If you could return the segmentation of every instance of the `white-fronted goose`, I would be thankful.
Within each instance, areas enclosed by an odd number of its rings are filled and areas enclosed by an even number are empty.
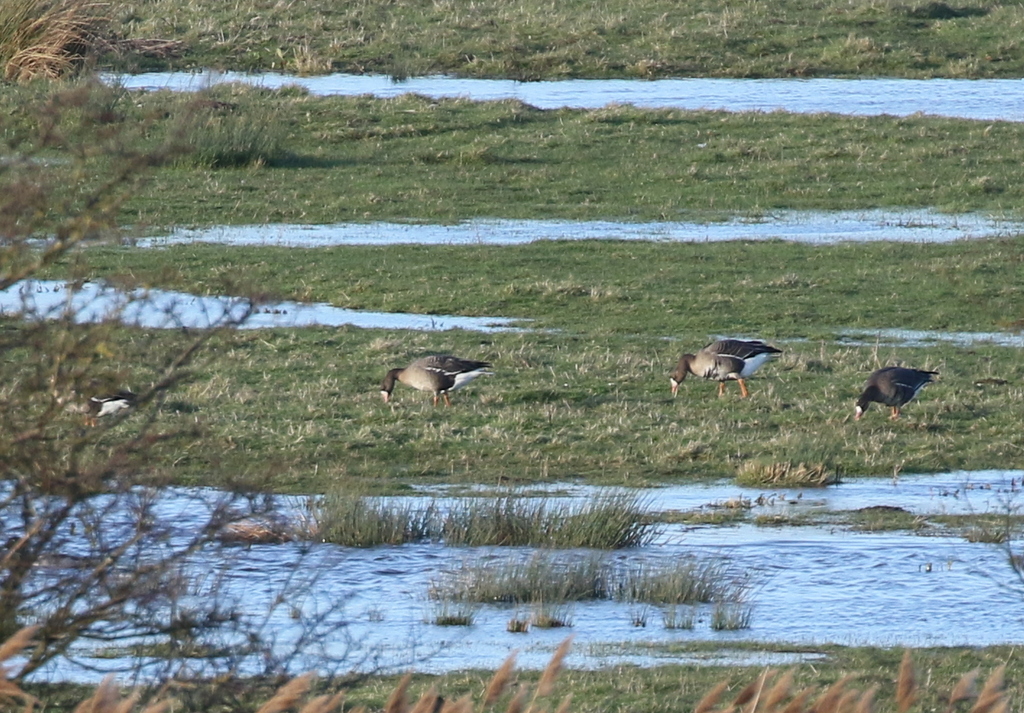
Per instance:
[[[438,404],[439,397],[443,397],[446,405],[450,406],[449,393],[461,388],[482,374],[490,373],[485,370],[492,365],[487,362],[462,359],[451,355],[433,355],[418,359],[406,367],[393,369],[388,372],[381,387],[381,392],[385,403],[389,402],[396,380],[415,389],[432,392],[434,407]]]
[[[768,361],[780,354],[781,350],[757,340],[724,339],[712,343],[702,348],[695,354],[683,354],[670,378],[673,397],[677,394],[680,383],[690,374],[719,382],[719,397],[724,394],[726,380],[737,380],[743,397],[750,395],[744,381]]]
[[[137,398],[136,394],[128,390],[120,390],[113,394],[97,396],[92,396],[87,404],[89,421],[90,425],[95,426],[98,419],[108,415],[113,415],[130,408],[136,404]]]
[[[874,371],[866,381],[865,387],[856,404],[855,420],[859,420],[872,402],[877,402],[892,408],[891,420],[899,418],[901,407],[913,399],[922,388],[932,381],[938,372],[899,367],[887,367]]]

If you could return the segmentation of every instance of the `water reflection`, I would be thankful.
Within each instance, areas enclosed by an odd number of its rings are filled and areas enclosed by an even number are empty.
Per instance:
[[[756,585],[751,591],[752,627],[724,633],[710,628],[710,607],[696,607],[693,630],[666,630],[657,607],[650,607],[648,626],[637,629],[631,619],[635,605],[609,601],[578,603],[573,607],[571,632],[576,642],[566,665],[579,668],[618,664],[655,665],[689,660],[660,654],[657,647],[682,642],[756,642],[815,645],[828,643],[881,646],[977,646],[1024,643],[1024,615],[1020,610],[1021,583],[1012,576],[1003,547],[969,542],[960,537],[920,536],[900,532],[866,533],[819,527],[757,527],[747,523],[735,526],[669,526],[650,547],[608,553],[616,563],[665,562],[693,556],[721,560],[733,570],[750,573]],[[416,670],[438,672],[474,667],[496,668],[514,648],[520,650],[522,667],[542,668],[568,631],[532,629],[526,634],[512,634],[505,629],[512,614],[529,615],[529,607],[482,606],[471,627],[437,627],[428,623],[434,610],[426,592],[441,571],[459,569],[467,558],[485,556],[493,560],[527,558],[532,552],[525,548],[454,548],[425,544],[360,549],[323,544],[289,543],[233,548],[216,556],[197,554],[196,569],[226,578],[227,591],[254,614],[267,611],[297,571],[316,572],[315,590],[273,613],[268,622],[286,642],[298,636],[301,622],[311,620],[331,601],[344,600],[349,632],[384,668],[403,669],[417,656]],[[651,511],[690,509],[737,497],[750,499],[755,512],[805,508],[852,509],[877,505],[899,506],[916,513],[1008,512],[1020,497],[1024,471],[982,471],[858,480],[821,490],[759,491],[726,483],[679,486],[639,491]],[[195,495],[217,499],[216,490],[170,489],[158,507],[159,517],[186,532],[202,520]],[[549,485],[540,487],[565,498],[591,497],[603,490],[589,486]],[[306,498],[280,497],[279,511],[294,514],[305,512]],[[39,675],[47,678],[80,677],[59,663]],[[328,653],[342,654],[347,638]],[[740,652],[726,662],[746,662]],[[96,661],[99,666],[125,663]]]
[[[433,98],[464,97],[479,101],[516,99],[541,109],[572,108],[592,109],[612,104],[628,104],[648,108],[673,108],[693,110],[820,112],[867,116],[882,115],[906,116],[918,113],[966,119],[1024,121],[1024,82],[1019,80],[897,79],[745,79],[695,78],[648,80],[614,79],[578,79],[521,83],[513,80],[467,79],[437,76],[411,78],[397,82],[386,76],[337,74],[311,77],[271,73],[255,74],[206,71],[197,73],[176,72],[129,75],[103,75],[104,82],[118,83],[128,89],[194,91],[220,83],[238,82],[275,89],[287,86],[300,86],[319,96],[351,95],[396,96],[410,92]]]
[[[941,343],[948,343],[963,347],[968,347],[980,344],[991,344],[996,346],[1020,348],[1024,347],[1024,333],[980,332],[947,332],[928,330],[888,329],[875,329],[873,330],[843,330],[840,334],[839,343],[854,346],[870,346],[877,345],[911,347],[929,347]]]
[[[820,212],[780,211],[756,219],[735,218],[719,223],[671,222],[633,223],[606,221],[509,220],[477,219],[450,225],[386,223],[344,223],[324,225],[269,224],[176,229],[169,235],[139,240],[136,244],[147,247],[200,242],[240,246],[268,245],[309,248],[354,245],[422,244],[433,245],[517,245],[542,240],[569,240],[602,239],[689,242],[713,242],[739,240],[782,240],[812,244],[829,244],[847,241],[862,242],[878,241],[943,243],[964,239],[1002,237],[1024,233],[1024,223],[978,215],[943,215],[930,210],[888,211]]]
[[[104,283],[88,282],[73,290],[64,281],[22,281],[0,292],[0,315],[24,315],[36,319],[55,319],[70,315],[76,323],[92,323],[115,319],[129,326],[161,329],[230,326],[248,329],[349,325],[362,328],[443,331],[454,329],[489,332],[518,331],[512,324],[523,320],[495,317],[477,317],[360,311],[335,307],[328,304],[285,301],[260,305],[249,316],[250,302],[242,298],[217,296],[197,296],[185,293],[157,289],[124,291]]]

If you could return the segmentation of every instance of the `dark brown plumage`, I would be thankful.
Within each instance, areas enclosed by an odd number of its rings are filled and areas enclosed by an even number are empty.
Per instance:
[[[416,389],[433,392],[433,403],[435,407],[440,397],[444,398],[446,405],[450,407],[449,393],[461,388],[480,375],[490,373],[485,370],[491,366],[488,362],[462,359],[451,355],[431,355],[414,361],[408,367],[392,369],[388,372],[381,387],[381,392],[385,403],[389,402],[396,381]]]
[[[894,420],[899,417],[902,406],[912,400],[922,388],[933,381],[938,372],[899,367],[887,367],[874,371],[866,381],[864,389],[856,403],[855,420],[859,420],[873,401],[890,407],[892,411],[890,419]]]
[[[743,398],[749,395],[744,381],[768,361],[780,354],[781,350],[757,340],[722,339],[704,347],[695,354],[683,354],[671,375],[670,380],[673,397],[677,394],[680,383],[690,374],[719,382],[719,397],[724,394],[725,383],[728,379],[738,381]]]

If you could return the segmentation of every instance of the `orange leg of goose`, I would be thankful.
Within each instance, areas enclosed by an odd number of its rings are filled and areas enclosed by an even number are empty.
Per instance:
[[[738,379],[738,382],[741,389],[741,393],[743,398],[749,397],[749,392],[745,385],[744,379]]]
[[[719,382],[719,384],[718,395],[720,399],[724,394],[725,387],[725,383],[726,382],[723,381]]]
[[[446,407],[450,407],[452,405],[451,404],[448,392],[443,394]]]
[[[892,407],[892,413],[890,419],[891,420],[896,420],[899,418],[900,412],[900,408],[898,407]]]
[[[434,407],[438,406],[439,398],[438,394],[434,394],[433,397],[433,405]]]

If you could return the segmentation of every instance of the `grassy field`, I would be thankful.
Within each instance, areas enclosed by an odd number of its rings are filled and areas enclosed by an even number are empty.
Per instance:
[[[411,0],[335,3],[324,0],[306,0],[284,4],[247,0],[226,5],[206,0],[156,0],[119,6],[109,12],[122,52],[103,59],[123,69],[218,67],[234,69],[323,73],[332,71],[385,73],[397,76],[439,73],[532,80],[551,77],[778,76],[782,77],[883,75],[921,77],[1020,77],[1024,72],[1020,43],[1024,12],[1018,5],[971,0],[961,3],[882,0],[808,2],[803,0],[725,2],[655,0],[648,2],[554,3],[543,0],[461,2]]]
[[[619,666],[593,671],[572,669],[574,650],[542,672],[502,667],[499,672],[474,670],[441,675],[415,675],[404,681],[397,676],[373,676],[342,686],[346,709],[399,712],[422,696],[431,704],[434,695],[468,704],[451,713],[470,713],[474,710],[515,711],[512,701],[526,694],[539,711],[609,712],[644,711],[672,713],[693,709],[720,684],[719,699],[723,704],[760,690],[763,695],[751,701],[759,713],[780,713],[799,691],[808,690],[806,695],[823,706],[811,708],[806,698],[796,711],[822,710],[831,713],[849,710],[850,699],[845,697],[846,707],[837,706],[836,692],[850,693],[855,700],[862,692],[872,691],[872,709],[884,713],[899,710],[967,710],[981,691],[1004,695],[1010,710],[1022,694],[1020,678],[1014,674],[1016,651],[1011,647],[963,648],[915,648],[907,668],[902,668],[902,650],[870,647],[804,646],[772,647],[772,652],[812,655],[813,661],[784,668],[714,664],[723,652],[719,642],[700,642],[671,645],[637,646],[637,650],[667,659],[695,659],[696,663],[670,663],[654,668]],[[195,683],[173,690],[179,710],[255,710],[271,697],[280,681],[249,681],[246,685],[219,692]],[[95,690],[89,686],[28,684],[23,689],[43,700],[47,711],[72,711]],[[727,654],[756,654],[763,646],[731,642]],[[968,673],[974,677],[975,686],[957,686]],[[290,701],[302,701],[303,688],[293,689]],[[325,688],[317,682],[312,692],[323,693]],[[763,675],[766,685],[761,689],[756,685]],[[543,695],[529,696],[540,687]],[[95,709],[114,712],[114,706]],[[991,695],[998,703],[1004,696]]]
[[[979,211],[1019,215],[1024,193],[1018,174],[1024,159],[1024,131],[1020,124],[923,118],[848,118],[836,116],[643,110],[627,107],[586,110],[538,111],[516,102],[476,103],[462,100],[325,98],[230,87],[207,96],[232,108],[211,110],[186,130],[199,155],[231,164],[222,168],[192,163],[164,168],[125,206],[124,223],[145,226],[392,220],[450,222],[474,217],[653,220],[714,218],[782,209],[811,210],[930,207],[949,212]],[[124,121],[153,121],[153,133],[171,131],[189,106],[184,96],[128,95],[118,101]]]
[[[178,480],[208,484],[240,478],[262,488],[320,492],[355,480],[379,493],[409,482],[513,483],[581,478],[632,485],[692,478],[730,477],[753,467],[803,463],[846,476],[1021,466],[1024,443],[1017,417],[1023,371],[1018,349],[987,345],[902,347],[868,339],[864,346],[836,343],[842,329],[912,328],[972,331],[1019,329],[1023,251],[1018,238],[937,245],[868,244],[813,247],[779,243],[689,245],[615,242],[539,243],[517,247],[404,247],[301,250],[183,246],[159,250],[108,248],[84,252],[93,275],[214,294],[223,289],[215,275],[236,274],[279,295],[358,308],[521,317],[528,331],[423,333],[349,328],[245,331],[226,335],[160,416],[167,424],[200,425],[210,437],[184,452],[170,451],[162,463]],[[714,384],[688,379],[675,400],[669,393],[668,374],[682,350],[695,350],[717,334],[767,337],[785,352],[751,382],[752,398],[742,400],[734,386],[719,400]],[[383,405],[378,390],[385,371],[426,353],[445,351],[491,361],[495,372],[456,394],[452,408],[432,408],[428,396],[400,386],[391,405]],[[853,423],[852,405],[869,371],[894,362],[941,371],[939,382],[927,388],[894,424],[880,408]],[[110,362],[145,384],[152,359],[129,345]],[[149,334],[137,348],[153,352],[174,334]]]
[[[1021,124],[913,117],[905,118],[645,110],[622,106],[591,110],[538,111],[515,101],[480,103],[406,96],[388,101],[363,97],[312,97],[292,88],[272,91],[228,85],[194,96],[168,93],[101,92],[94,98],[100,131],[137,137],[132,144],[144,147],[166,136],[179,136],[195,153],[160,167],[123,207],[121,223],[144,233],[176,225],[363,222],[380,220],[450,222],[476,217],[643,221],[715,219],[786,209],[825,210],[929,207],[952,213],[979,211],[1019,217],[1024,195],[1018,168],[1024,161],[1024,129]],[[39,107],[49,94],[39,86],[0,92],[5,135],[13,141],[34,135]]]

